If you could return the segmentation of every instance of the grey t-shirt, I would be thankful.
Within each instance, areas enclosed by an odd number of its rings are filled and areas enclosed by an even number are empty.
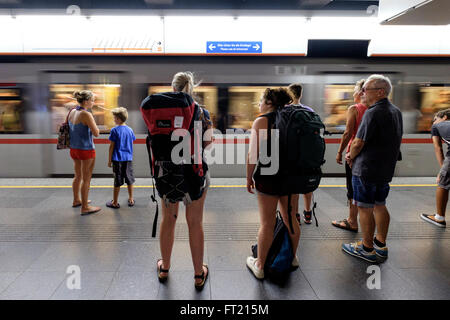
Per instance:
[[[445,121],[435,124],[431,127],[431,135],[433,136],[437,136],[444,140],[447,145],[447,150],[446,157],[450,157],[450,121]]]
[[[361,139],[365,142],[361,151],[354,160],[352,168],[352,174],[360,177],[370,182],[376,182],[383,183],[390,182],[394,173],[396,163],[399,157],[401,141],[403,132],[403,125],[401,111],[386,98],[384,98],[373,105],[365,112],[355,138]]]

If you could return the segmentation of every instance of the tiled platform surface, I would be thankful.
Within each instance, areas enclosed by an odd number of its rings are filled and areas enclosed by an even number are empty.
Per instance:
[[[434,212],[435,187],[414,185],[435,183],[435,177],[425,178],[395,178],[392,186],[388,201],[388,208],[391,213],[389,244],[390,258],[379,265],[381,272],[381,289],[369,290],[366,284],[369,275],[366,270],[369,264],[344,254],[341,250],[341,244],[362,236],[334,228],[330,224],[331,220],[344,218],[347,213],[345,190],[343,178],[323,178],[321,187],[315,194],[319,227],[303,225],[300,246],[297,253],[300,261],[300,268],[292,273],[287,283],[283,287],[268,281],[257,281],[245,266],[245,259],[250,253],[250,245],[255,243],[258,227],[258,214],[256,197],[248,193],[244,187],[245,179],[212,179],[213,188],[208,191],[204,216],[205,240],[205,260],[210,266],[210,277],[203,292],[196,292],[193,285],[193,272],[184,214],[180,214],[178,223],[169,282],[162,284],[158,283],[156,275],[156,259],[160,257],[158,241],[150,237],[154,207],[149,201],[151,179],[137,179],[135,193],[136,205],[133,209],[126,206],[126,189],[121,190],[120,201],[123,207],[117,211],[103,206],[112,196],[111,179],[94,179],[90,195],[94,205],[100,205],[104,208],[96,215],[81,217],[78,210],[71,208],[71,188],[53,188],[53,186],[70,186],[71,179],[0,179],[0,186],[20,186],[11,188],[0,187],[0,299],[254,299],[450,299],[450,230],[437,228],[420,220],[418,215],[423,212]],[[75,264],[81,268],[81,290],[68,290],[66,268]]]

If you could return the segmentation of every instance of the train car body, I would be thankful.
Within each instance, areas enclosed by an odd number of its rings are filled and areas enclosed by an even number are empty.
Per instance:
[[[67,150],[56,150],[56,127],[64,120],[68,110],[75,102],[69,98],[73,91],[80,88],[93,90],[97,97],[98,108],[94,107],[93,112],[102,133],[95,141],[97,153],[94,175],[111,175],[111,170],[107,167],[108,143],[108,133],[113,124],[110,112],[103,110],[119,106],[125,106],[129,112],[128,125],[134,129],[137,137],[134,154],[135,173],[137,177],[150,177],[149,166],[145,145],[146,129],[139,110],[140,103],[150,93],[169,90],[172,77],[177,71],[192,71],[202,83],[196,90],[199,102],[205,105],[211,112],[214,124],[221,132],[216,133],[213,154],[209,156],[216,161],[211,166],[212,177],[245,177],[245,156],[248,146],[248,136],[245,132],[257,115],[257,107],[261,92],[267,87],[286,86],[294,82],[302,83],[304,90],[302,103],[312,107],[320,114],[332,135],[326,137],[326,162],[323,168],[325,174],[331,176],[343,175],[344,167],[336,163],[335,158],[345,123],[345,111],[352,102],[350,93],[356,81],[374,73],[387,75],[393,83],[392,101],[403,111],[404,133],[402,147],[403,160],[398,163],[395,176],[435,176],[439,168],[435,158],[429,130],[434,112],[450,107],[450,69],[449,58],[370,58],[364,59],[284,57],[144,57],[35,56],[31,57],[1,57],[0,65],[0,177],[35,177],[64,176],[73,174],[73,165]]]

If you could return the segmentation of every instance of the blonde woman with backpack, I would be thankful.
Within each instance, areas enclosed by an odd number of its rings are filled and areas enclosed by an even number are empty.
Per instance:
[[[203,263],[204,253],[203,210],[209,182],[209,174],[207,165],[201,154],[201,164],[184,164],[177,166],[171,157],[170,138],[175,128],[184,129],[191,128],[191,123],[186,120],[192,116],[192,121],[201,121],[200,132],[190,132],[196,140],[199,134],[203,135],[205,131],[211,128],[211,122],[209,112],[197,104],[192,98],[195,85],[193,74],[189,72],[179,72],[173,77],[172,84],[173,92],[169,92],[151,95],[142,102],[141,110],[150,134],[148,139],[149,153],[153,157],[152,164],[153,175],[156,181],[156,188],[162,200],[162,218],[159,238],[160,242],[161,258],[157,262],[157,270],[158,278],[162,283],[168,279],[171,265],[171,257],[174,241],[176,220],[178,216],[179,202],[184,201],[186,208],[186,219],[189,231],[189,240],[194,270],[194,285],[197,290],[202,290],[209,275],[209,270],[207,265]],[[210,139],[205,139],[202,146],[204,150],[211,142]],[[181,165],[184,169],[177,174],[172,174],[172,170],[178,170]],[[174,179],[180,179],[174,183]],[[179,192],[180,188],[184,192]]]

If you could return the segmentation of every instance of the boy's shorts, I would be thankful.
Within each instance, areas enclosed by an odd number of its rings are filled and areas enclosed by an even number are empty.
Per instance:
[[[354,204],[359,207],[368,208],[372,208],[376,205],[386,205],[386,199],[389,193],[390,187],[388,183],[379,183],[364,181],[361,177],[357,176],[352,176],[352,180],[353,194]]]
[[[445,158],[443,164],[439,172],[439,180],[438,187],[443,188],[441,189],[449,190],[450,188],[450,159],[446,157]]]
[[[135,180],[134,175],[132,161],[112,161],[112,165],[114,176],[114,187],[119,187],[121,186],[126,182],[128,186],[134,184]]]

